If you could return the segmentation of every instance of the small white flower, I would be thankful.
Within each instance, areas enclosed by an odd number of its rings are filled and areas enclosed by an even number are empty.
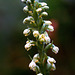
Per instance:
[[[40,59],[39,54],[35,54],[33,57],[33,59],[39,59],[39,57]]]
[[[28,10],[28,6],[25,6],[23,9],[24,12],[27,12]]]
[[[48,43],[50,43],[50,39],[48,35],[47,37],[45,36],[46,45]]]
[[[46,12],[42,12],[42,16],[47,16],[49,14]]]
[[[26,2],[26,0],[21,0],[22,2]]]
[[[43,9],[49,9],[49,7],[48,6],[44,6],[44,7],[41,8]]]
[[[29,21],[33,20],[33,17],[31,16],[29,16],[23,20],[23,22],[24,24]]]
[[[45,31],[44,33],[46,37],[48,37],[48,33]]]
[[[24,35],[27,36],[30,34],[30,30],[29,29],[25,29],[23,32]]]
[[[35,54],[33,57],[33,61],[36,63],[38,63],[40,58],[39,55],[40,54]]]
[[[59,50],[60,49],[56,46],[54,46],[52,50],[55,54],[57,54]]]
[[[45,34],[41,34],[40,36],[39,34],[39,41],[41,42],[45,42]]]
[[[38,37],[39,36],[39,32],[38,31],[34,31],[33,34],[34,37]]]
[[[50,64],[56,63],[55,59],[48,56],[47,63]]]
[[[27,39],[26,44],[31,42],[28,40]]]
[[[32,44],[28,43],[25,45],[25,48],[28,52],[31,48],[31,45]]]
[[[48,4],[44,2],[40,2],[38,3],[42,6],[46,6]]]
[[[28,3],[31,3],[31,0],[27,0]]]
[[[50,37],[49,37],[47,32],[46,31],[44,32],[45,36],[45,40],[46,44],[50,43]]]
[[[35,11],[37,12],[41,12],[42,10],[42,8],[39,8]]]
[[[27,43],[26,44],[30,43],[32,45],[30,46],[35,46],[34,41],[33,40],[29,40],[25,42]]]
[[[31,40],[27,40],[29,41],[26,41],[26,43],[33,43],[35,41]]]
[[[45,25],[51,25],[53,23],[50,21],[44,21]]]
[[[33,59],[29,65],[29,68],[34,71],[36,71],[36,66],[37,66],[35,62],[34,63]]]
[[[50,25],[49,25],[47,30],[53,32],[54,31],[54,27]]]
[[[52,64],[52,66],[51,70],[54,70],[52,71],[56,70],[56,68],[55,64]]]
[[[42,73],[38,73],[40,74],[36,74],[39,75],[44,75]]]

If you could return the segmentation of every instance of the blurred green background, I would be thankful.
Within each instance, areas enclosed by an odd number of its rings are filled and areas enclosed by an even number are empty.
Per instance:
[[[34,72],[29,70],[28,64],[30,63],[30,60],[28,56],[29,53],[32,57],[35,53],[37,53],[36,49],[34,48],[28,52],[24,49],[24,45],[25,45],[26,38],[22,33],[23,31],[26,27],[27,26],[22,24],[23,19],[28,15],[22,11],[24,10],[22,10],[25,5],[19,0],[0,0],[0,75],[35,75],[35,73]],[[48,55],[55,58],[57,62],[56,65],[57,68],[56,71],[53,72],[52,70],[50,73],[50,75],[74,75],[75,69],[75,0],[41,0],[39,1],[44,1],[48,3],[48,6],[51,8],[47,11],[49,14],[49,16],[47,18],[53,22],[52,26],[53,25],[55,29],[55,31],[54,32],[50,34],[51,39],[54,40],[54,44],[58,46],[60,49],[59,53],[56,55],[50,50],[49,49]]]

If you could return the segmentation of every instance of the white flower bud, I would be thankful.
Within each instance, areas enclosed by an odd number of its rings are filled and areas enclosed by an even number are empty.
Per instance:
[[[44,6],[44,7],[41,8],[43,9],[49,9],[49,7],[48,6]]]
[[[36,74],[39,75],[44,75],[42,73],[38,73],[40,74]]]
[[[32,45],[30,46],[35,46],[34,42],[35,41],[29,40],[25,42],[27,43],[26,44],[30,43]]]
[[[27,40],[26,43],[33,43],[35,41],[31,40]]]
[[[42,6],[46,6],[48,4],[44,2],[40,2],[38,3]]]
[[[38,37],[39,36],[39,32],[38,31],[34,31],[33,34],[34,37]]]
[[[25,6],[23,9],[24,12],[27,12],[28,10],[28,6]]]
[[[39,59],[39,57],[40,59],[39,54],[35,54],[33,57],[33,59]]]
[[[30,40],[26,41],[26,44],[30,42],[28,41]]]
[[[53,32],[54,31],[54,27],[50,25],[49,25],[47,30]]]
[[[33,57],[33,61],[36,63],[38,63],[40,58],[39,55],[40,54],[35,54]]]
[[[53,23],[50,21],[44,21],[45,25],[51,25]]]
[[[26,2],[26,0],[21,0],[22,2]]]
[[[54,70],[52,71],[56,70],[56,68],[55,64],[52,64],[52,66],[51,70]]]
[[[46,44],[50,43],[50,37],[49,37],[47,32],[46,31],[44,32],[45,36],[45,40]]]
[[[35,11],[37,12],[41,12],[42,10],[42,8],[39,8]]]
[[[56,46],[54,46],[52,50],[55,54],[57,54],[59,50],[60,49]]]
[[[45,35],[45,38],[46,44],[50,43],[50,39],[48,35],[47,38]]]
[[[30,30],[29,29],[25,29],[23,32],[24,35],[27,36],[30,34]]]
[[[55,59],[48,56],[47,63],[50,64],[56,63]]]
[[[41,42],[45,42],[45,34],[41,34],[40,36],[39,34],[39,41]]]
[[[24,25],[25,23],[30,21],[34,19],[33,18],[32,16],[29,16],[23,20]]]
[[[46,12],[42,12],[42,16],[47,16],[49,14]]]
[[[48,33],[45,31],[44,33],[46,37],[48,37]]]
[[[29,65],[29,68],[34,71],[36,71],[36,66],[37,66],[35,62],[34,63],[33,59]]]
[[[31,0],[27,0],[27,3],[31,3]]]
[[[28,52],[31,48],[31,45],[32,44],[28,43],[25,45],[25,48]]]

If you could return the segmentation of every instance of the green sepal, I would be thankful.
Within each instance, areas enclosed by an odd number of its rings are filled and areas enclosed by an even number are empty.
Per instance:
[[[52,65],[47,63],[47,69],[49,72],[52,67]]]
[[[39,69],[36,65],[36,73],[37,75],[40,71],[40,67]]]
[[[50,48],[51,46],[52,48],[53,40],[51,44],[50,42],[45,48],[44,51],[47,52]]]

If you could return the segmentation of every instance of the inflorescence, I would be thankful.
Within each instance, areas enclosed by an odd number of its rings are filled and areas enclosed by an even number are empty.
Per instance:
[[[29,51],[32,47],[33,46],[37,46],[37,49],[38,53],[34,55],[32,60],[29,65],[29,68],[34,71],[35,71],[37,75],[48,75],[49,71],[52,70],[54,71],[56,68],[55,63],[56,63],[55,59],[49,56],[47,56],[47,51],[51,48],[53,53],[57,54],[59,50],[59,48],[52,43],[54,42],[51,42],[51,40],[47,32],[48,30],[48,32],[52,32],[54,31],[54,27],[52,26],[52,22],[47,20],[43,20],[44,15],[45,16],[48,16],[48,13],[45,11],[50,8],[46,5],[48,4],[44,2],[38,2],[35,0],[21,0],[22,2],[26,4],[24,8],[23,9],[24,12],[29,14],[30,15],[23,20],[23,24],[28,24],[27,26],[28,28],[23,31],[23,33],[25,36],[29,36],[31,33],[32,32],[34,37],[36,38],[36,41],[28,39],[26,42],[25,46],[24,46],[27,51]]]

